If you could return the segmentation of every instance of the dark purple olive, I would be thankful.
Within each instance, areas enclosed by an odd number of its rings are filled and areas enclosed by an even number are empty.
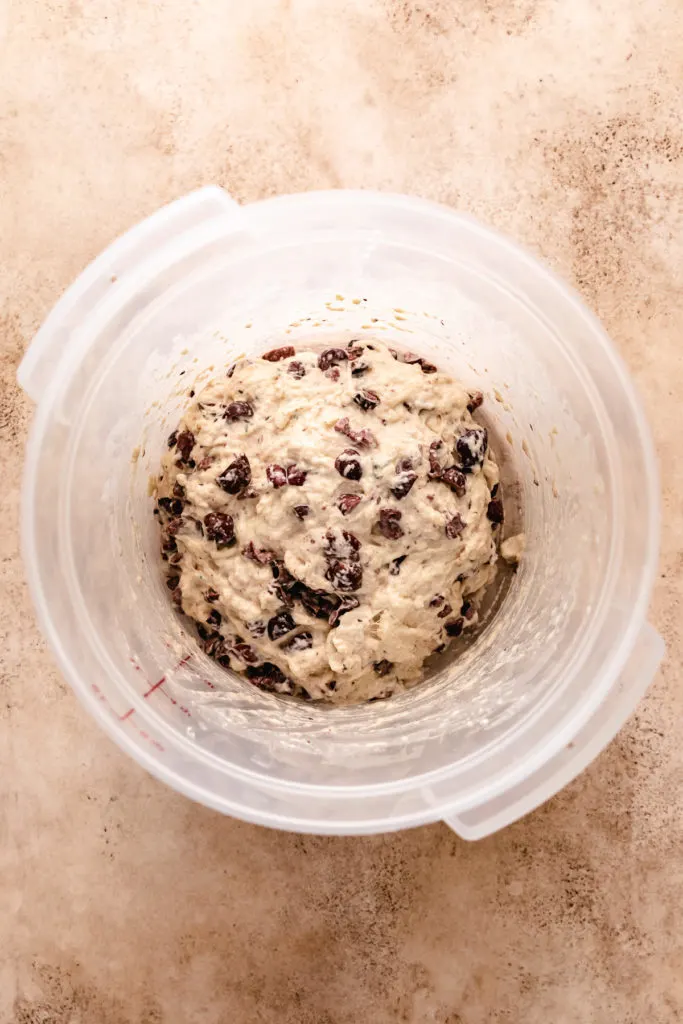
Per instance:
[[[335,560],[330,563],[325,574],[326,578],[330,581],[336,590],[345,591],[354,591],[361,588],[363,576],[362,567],[356,562],[347,562],[340,560]]]
[[[483,404],[484,398],[482,391],[474,391],[469,393],[469,400],[467,406],[468,411],[472,414],[473,412]]]
[[[209,540],[216,542],[218,549],[221,549],[231,545],[235,542],[234,522],[231,515],[224,513],[215,512],[207,514],[204,518],[204,525],[206,529],[206,535]]]
[[[261,358],[267,361],[274,362],[280,361],[295,355],[295,350],[293,346],[282,346],[282,347],[271,350],[263,354]]]
[[[347,515],[354,509],[355,509],[362,499],[360,495],[350,494],[342,494],[337,501],[337,506],[342,514],[343,515]]]
[[[380,401],[379,396],[373,391],[366,389],[354,395],[354,402],[364,411],[370,411],[376,408]]]
[[[250,403],[243,401],[233,401],[227,407],[222,417],[228,421],[235,421],[241,419],[245,419],[253,417],[254,411]]]
[[[335,459],[335,467],[338,473],[346,479],[355,480],[361,479],[362,475],[362,468],[360,460],[359,452],[353,449],[346,449]]]
[[[497,525],[504,523],[504,508],[501,500],[496,498],[490,501],[487,508],[487,518],[493,523]]]
[[[380,509],[378,527],[381,534],[388,539],[395,540],[403,536],[404,532],[399,522],[403,514],[399,510],[391,509]]]
[[[466,492],[466,475],[453,466],[443,470],[441,476],[441,480],[448,485],[457,496],[462,497]]]
[[[190,461],[190,457],[195,443],[194,435],[189,431],[184,431],[177,435],[176,446],[181,456],[181,460],[186,463]]]
[[[293,361],[287,366],[287,371],[294,379],[302,379],[306,374],[306,370],[304,365],[298,361]]]
[[[251,470],[249,461],[245,454],[241,454],[235,459],[219,477],[217,477],[216,482],[223,490],[230,494],[237,494],[249,485],[251,481]]]
[[[466,526],[466,525],[459,513],[455,513],[455,515],[446,523],[445,530],[446,535],[451,539],[455,539],[461,535]]]
[[[318,361],[318,366],[323,372],[340,363],[347,361],[348,355],[345,350],[337,348],[331,348],[320,354]]]
[[[463,432],[457,440],[455,446],[459,461],[460,469],[469,470],[483,463],[488,444],[488,437],[486,429],[481,427],[474,427]]]
[[[270,619],[267,626],[269,638],[273,641],[278,639],[296,627],[296,623],[288,611],[281,611]]]
[[[265,662],[259,666],[248,665],[246,669],[246,675],[249,681],[258,688],[267,692],[275,692],[289,694],[294,693],[294,685],[277,666],[269,662]]]

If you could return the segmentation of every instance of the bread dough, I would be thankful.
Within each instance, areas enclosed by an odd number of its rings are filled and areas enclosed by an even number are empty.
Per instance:
[[[503,559],[511,565],[518,565],[524,552],[526,544],[526,539],[525,534],[519,533],[502,541],[500,545],[500,554]]]
[[[483,400],[413,353],[396,353],[374,337],[319,350],[296,351],[290,346],[238,362],[199,393],[170,438],[157,484],[157,513],[162,529],[162,554],[168,565],[167,584],[178,607],[197,623],[204,651],[263,689],[337,703],[357,702],[392,695],[421,681],[425,659],[476,621],[479,599],[493,577],[503,508],[498,491],[499,470],[488,446],[487,432],[471,415]]]

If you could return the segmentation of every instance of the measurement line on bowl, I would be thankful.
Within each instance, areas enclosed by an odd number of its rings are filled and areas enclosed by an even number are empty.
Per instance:
[[[143,699],[147,698],[158,689],[166,682],[167,678],[166,674],[150,686],[150,687],[143,695]],[[188,654],[173,667],[172,671],[176,671],[189,661],[193,654]],[[130,707],[127,711],[117,717],[123,722],[130,718],[135,712],[134,708]],[[131,657],[131,662],[137,672],[142,672],[141,666]],[[160,691],[170,700],[173,705],[178,703],[168,694],[164,691]],[[180,705],[180,710],[190,715],[189,710]]]
[[[148,691],[143,694],[143,699],[147,698],[165,682],[167,677],[165,675],[152,685]],[[179,662],[174,666],[173,671],[175,671],[180,668],[189,661],[192,655],[188,654]]]

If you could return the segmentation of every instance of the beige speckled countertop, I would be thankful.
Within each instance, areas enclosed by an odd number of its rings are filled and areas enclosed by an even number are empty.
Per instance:
[[[683,138],[683,9],[679,0],[170,0],[0,0],[0,432],[5,484],[0,493],[0,1024],[413,1024],[661,1024],[683,1020],[683,764],[680,603],[683,581],[682,452]],[[13,381],[21,353],[62,289],[115,235],[169,200],[205,182],[218,182],[242,200],[309,188],[359,186],[417,193],[464,209],[521,240],[579,288],[620,347],[644,395],[665,474],[662,559],[651,615],[668,644],[668,656],[639,712],[586,774],[539,811],[491,839],[468,846],[441,824],[383,837],[336,839],[280,834],[226,819],[183,799],[149,777],[99,733],[60,677],[37,631],[19,557],[17,527],[22,451],[31,410]]]

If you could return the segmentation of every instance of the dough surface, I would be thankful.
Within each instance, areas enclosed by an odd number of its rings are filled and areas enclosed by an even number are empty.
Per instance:
[[[162,555],[168,564],[167,584],[178,607],[196,622],[205,652],[264,690],[347,704],[390,695],[420,682],[425,659],[476,621],[479,599],[494,575],[502,503],[497,493],[499,475],[484,428],[471,416],[483,399],[413,353],[395,353],[378,340],[363,338],[328,349],[295,351],[290,345],[236,364],[199,392],[170,439],[157,484],[157,513],[162,530]]]

